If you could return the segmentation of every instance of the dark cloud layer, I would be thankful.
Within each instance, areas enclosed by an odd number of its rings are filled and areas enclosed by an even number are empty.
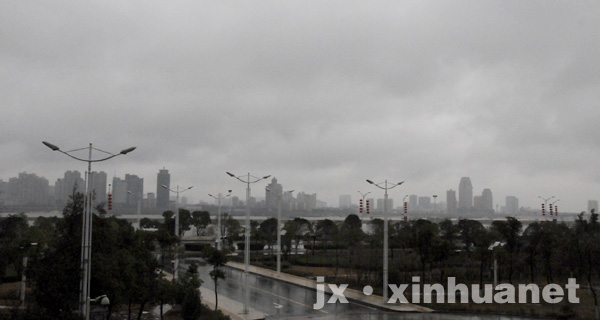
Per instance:
[[[0,145],[3,155],[0,177],[5,180],[25,170],[45,176],[52,182],[69,168],[84,171],[85,167],[44,148],[40,141],[48,140],[68,150],[86,146],[90,141],[100,148],[116,152],[133,144],[139,148],[129,156],[96,165],[98,169],[121,176],[128,172],[145,177],[146,191],[154,191],[157,171],[164,166],[171,171],[174,184],[197,186],[190,198],[210,200],[205,194],[233,188],[242,197],[243,187],[225,175],[224,171],[276,176],[286,188],[318,194],[320,198],[336,206],[338,195],[370,190],[364,179],[407,181],[393,196],[399,200],[406,194],[443,195],[447,189],[457,189],[460,177],[471,176],[475,193],[490,187],[499,206],[508,194],[519,197],[523,206],[537,206],[537,196],[556,196],[567,211],[585,210],[587,199],[599,199],[597,170],[600,73],[599,55],[600,5],[593,1],[443,1],[431,2],[263,1],[259,2],[179,1],[165,3],[125,2],[80,3],[75,1],[41,2],[8,1],[0,3],[0,91],[2,110]],[[252,193],[262,195],[261,187]]]

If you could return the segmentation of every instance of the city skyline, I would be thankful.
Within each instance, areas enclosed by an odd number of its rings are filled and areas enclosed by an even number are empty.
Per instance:
[[[532,207],[523,206],[519,205],[519,198],[511,195],[494,201],[493,191],[488,188],[483,188],[481,194],[475,194],[469,177],[461,177],[458,186],[460,196],[460,190],[466,188],[468,192],[463,191],[463,202],[467,202],[467,206],[459,207],[459,198],[455,190],[451,189],[447,190],[445,197],[436,202],[437,195],[427,195],[407,194],[401,199],[407,202],[409,209],[413,212],[435,212],[453,215],[462,214],[468,216],[474,214],[489,214],[498,213],[518,215],[522,209],[526,212],[536,212],[541,210],[541,204],[544,200],[538,197],[539,205]],[[124,180],[114,175],[110,184],[104,171],[94,172],[94,184],[93,188],[96,195],[95,203],[106,201],[106,195],[111,192],[113,205],[119,205],[131,208],[136,206],[139,201],[145,200],[145,207],[152,202],[151,208],[167,209],[171,207],[175,196],[161,185],[171,188],[169,171],[164,167],[157,172],[156,194],[153,189],[144,189],[144,178],[125,173]],[[59,207],[65,204],[68,196],[76,185],[78,193],[84,191],[84,181],[81,177],[82,173],[76,170],[69,170],[64,173],[64,177],[56,179],[54,186],[46,178],[35,173],[22,172],[6,181],[0,180],[0,200],[7,200],[6,196],[12,197],[8,203],[13,206],[15,201],[25,203],[27,199],[18,196],[29,193],[34,200],[54,197],[55,204]],[[380,212],[383,207],[383,198],[375,196],[370,192],[366,194],[359,191],[360,196],[354,196],[347,194],[338,194],[338,203],[328,203],[322,200],[316,192],[307,196],[316,198],[307,201],[316,203],[307,209],[323,207],[345,209],[358,209],[359,201],[365,194],[365,199],[371,202],[370,208],[376,212]],[[277,177],[272,177],[269,184],[264,188],[264,195],[258,194],[251,195],[251,200],[264,202],[262,206],[267,210],[275,210],[276,206],[272,194],[265,189],[272,190],[276,193],[284,193],[284,202],[289,206],[290,199],[295,199],[296,206],[303,207],[299,203],[307,194],[303,191],[295,190],[298,195],[297,199],[292,193],[283,192],[283,185],[278,183]],[[189,196],[184,196],[185,200],[183,204],[211,204],[211,199],[190,200]],[[15,183],[19,185],[28,183],[35,188],[31,190],[11,190],[8,186]],[[390,196],[388,205],[395,210],[402,210],[405,203],[399,200],[394,206],[394,197]],[[587,199],[587,212],[592,208],[598,208],[598,200]],[[551,202],[554,209],[558,210],[559,198],[553,197]],[[48,185],[46,191],[41,190],[39,183]],[[559,212],[579,213],[566,210],[561,206]],[[238,195],[231,198],[239,199]],[[470,196],[470,201],[464,200]],[[158,202],[161,197],[163,203]],[[49,200],[43,200],[44,204]]]
[[[600,72],[596,53],[600,43],[600,2],[524,2],[520,1],[422,2],[265,2],[228,5],[218,2],[159,3],[107,1],[93,5],[61,0],[50,4],[21,1],[6,2],[0,13],[1,38],[2,108],[0,179],[6,181],[22,172],[33,172],[53,182],[67,170],[85,172],[86,165],[47,149],[40,141],[47,141],[67,151],[89,146],[113,153],[135,145],[134,153],[92,166],[94,171],[105,171],[109,177],[130,174],[144,178],[144,190],[154,190],[158,168],[168,168],[173,183],[195,187],[185,194],[192,202],[209,200],[206,194],[232,189],[234,194],[244,198],[245,186],[233,183],[226,173],[276,176],[284,187],[316,195],[333,207],[341,195],[372,191],[374,199],[383,196],[364,180],[406,182],[389,194],[397,203],[406,194],[443,196],[448,189],[456,190],[459,177],[471,176],[475,195],[487,187],[493,191],[496,204],[507,196],[517,196],[521,206],[535,208],[540,204],[538,196],[560,198],[560,211],[579,212],[587,209],[587,201],[600,198],[597,143],[600,137],[596,119],[600,118]],[[263,195],[266,182],[252,186],[252,195]]]

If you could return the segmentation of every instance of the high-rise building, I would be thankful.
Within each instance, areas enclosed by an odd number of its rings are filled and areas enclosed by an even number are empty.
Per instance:
[[[519,212],[519,203],[518,198],[517,198],[514,196],[507,196],[505,202],[505,210],[507,214],[515,214]]]
[[[16,177],[10,178],[7,185],[6,203],[10,205],[45,205],[49,204],[49,193],[48,195],[49,184],[48,180],[42,177],[39,177],[35,174],[30,174],[23,172]]]
[[[409,197],[408,206],[408,210],[413,211],[417,210],[418,208],[418,196],[416,195],[410,195]]]
[[[447,191],[446,196],[447,210],[447,214],[452,215],[457,213],[457,203],[456,194],[455,190],[451,189]]]
[[[282,185],[278,183],[277,178],[273,177],[270,184],[265,188],[269,190],[270,191],[265,191],[265,204],[268,209],[277,209],[278,207],[278,197],[283,193],[283,189]]]
[[[70,196],[72,196],[74,192],[85,193],[85,183],[81,176],[81,173],[77,171],[66,171],[63,178],[56,179],[54,192],[55,194],[55,200],[59,208],[64,207]]]
[[[93,201],[94,208],[98,204],[102,203],[106,203],[107,199],[107,173],[102,171],[98,172],[92,171],[92,190],[94,197],[94,203]]]
[[[492,191],[488,188],[487,188],[482,191],[481,199],[482,202],[481,207],[482,205],[482,210],[488,213],[492,213],[494,212],[493,203],[493,198]]]
[[[473,205],[473,188],[469,177],[462,177],[460,181],[458,191],[459,191],[458,208],[459,212],[471,212]]]
[[[127,202],[127,198],[128,194],[127,195],[128,188],[126,180],[117,177],[113,177],[112,184],[112,201],[114,205],[121,205],[121,209]]]
[[[135,175],[126,174],[125,179],[127,186],[127,198],[126,203],[128,207],[133,208],[137,208],[138,202],[141,202],[143,198],[143,179]]]
[[[346,209],[351,207],[352,206],[351,199],[351,195],[340,195],[339,198],[339,208],[342,209]]]
[[[163,167],[159,172],[157,176],[157,180],[156,203],[157,208],[167,208],[169,204],[169,190],[162,187],[163,185],[170,189],[170,175],[168,171]]]

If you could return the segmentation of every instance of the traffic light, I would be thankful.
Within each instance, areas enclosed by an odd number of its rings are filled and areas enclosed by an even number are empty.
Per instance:
[[[554,215],[553,214],[553,207],[552,203],[549,207],[550,216]]]
[[[112,210],[112,196],[109,192],[108,197],[108,210]]]
[[[555,207],[555,210],[554,213],[556,217],[558,214],[558,209],[556,205]]]
[[[359,202],[359,213],[361,213],[362,215],[363,211],[363,199],[360,199]]]
[[[366,200],[366,214],[370,214],[370,201],[368,200]]]
[[[407,213],[407,206],[408,208],[407,203],[405,200],[404,205],[404,212],[405,216]]]

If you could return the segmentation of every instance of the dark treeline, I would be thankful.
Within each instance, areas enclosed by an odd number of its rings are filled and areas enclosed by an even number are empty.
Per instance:
[[[198,288],[201,284],[196,266],[192,265],[177,282],[166,280],[165,273],[171,271],[170,257],[176,253],[178,240],[174,233],[173,212],[165,212],[163,222],[156,224],[157,230],[152,232],[136,230],[125,220],[110,216],[100,206],[94,209],[93,220],[90,298],[105,295],[111,300],[108,309],[109,315],[117,311],[126,312],[128,319],[141,319],[143,311],[151,306],[175,305],[184,319],[198,319],[201,313],[210,314],[206,319],[223,319],[222,314],[212,312],[201,305]],[[63,210],[63,217],[39,218],[29,227],[25,214],[12,215],[0,221],[0,283],[20,281],[24,272],[27,277],[26,311],[13,310],[10,319],[80,319],[77,312],[80,286],[81,224],[84,198],[82,194],[75,193]],[[199,228],[207,224],[203,214],[187,212],[188,221],[196,223]],[[28,259],[27,268],[22,265],[24,256]],[[7,314],[0,314],[2,319]]]

